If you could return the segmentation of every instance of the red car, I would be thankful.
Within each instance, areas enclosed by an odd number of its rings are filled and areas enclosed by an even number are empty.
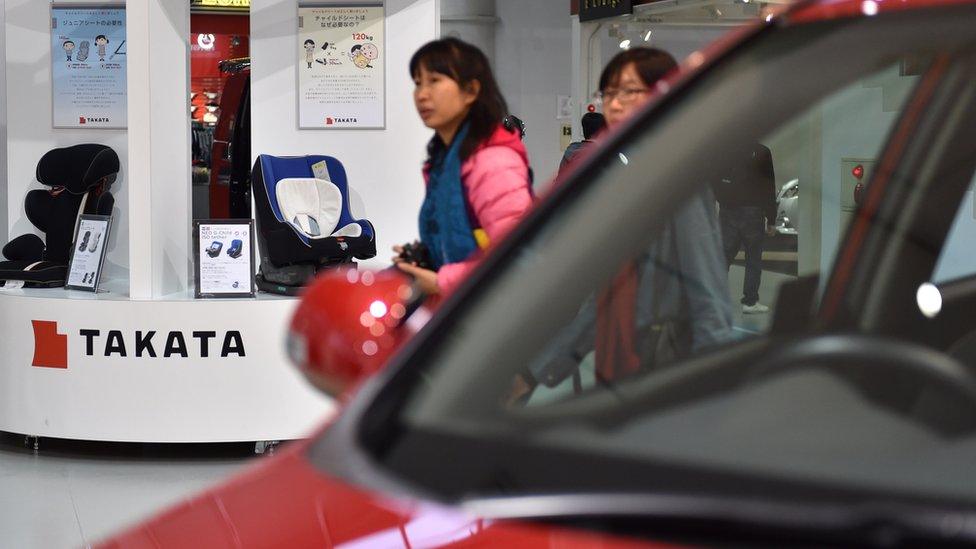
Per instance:
[[[585,156],[464,284],[431,315],[408,282],[394,272],[341,272],[319,280],[305,297],[292,326],[290,354],[319,388],[348,397],[340,414],[312,439],[297,442],[247,473],[106,542],[103,547],[485,547],[826,546],[931,547],[976,544],[976,264],[972,185],[976,164],[976,2],[941,0],[837,0],[800,3],[692,57],[644,109]],[[750,166],[743,154],[757,141],[771,150],[779,181],[801,180],[797,277],[770,270],[762,273],[761,298],[773,307],[769,315],[742,315],[734,310],[743,271],[726,265],[711,188]],[[850,164],[876,162],[861,206],[848,202]],[[640,361],[629,375],[603,372],[606,348]],[[634,339],[607,343],[606,326],[634,327]]]

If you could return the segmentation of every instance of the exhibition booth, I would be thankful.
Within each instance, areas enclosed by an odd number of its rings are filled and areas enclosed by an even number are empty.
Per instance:
[[[0,239],[6,246],[0,293],[0,431],[44,438],[134,442],[278,441],[303,437],[326,417],[335,404],[310,386],[287,360],[284,341],[297,301],[293,289],[320,269],[341,264],[386,266],[386,249],[413,235],[423,190],[418,177],[424,147],[403,147],[403,143],[424,143],[430,136],[414,113],[410,79],[400,77],[411,53],[437,35],[436,0],[388,0],[384,2],[299,2],[295,0],[252,0],[247,38],[236,27],[207,32],[206,21],[192,25],[189,0],[106,2],[8,0],[4,6],[7,173],[0,194],[4,196]],[[204,47],[224,47],[250,57],[250,164],[257,175],[254,218],[213,219],[193,213],[193,120],[202,121],[223,89],[206,75],[191,76],[191,57]],[[207,99],[201,112],[193,99],[201,94]],[[310,53],[303,45],[307,39],[317,44]]]
[[[566,2],[547,2],[529,10],[521,0],[442,2],[435,0],[154,0],[123,2],[8,0],[4,4],[6,173],[0,192],[0,236],[7,264],[0,264],[0,350],[0,431],[38,437],[135,442],[270,441],[301,438],[326,417],[334,406],[289,365],[284,343],[301,286],[319,271],[344,265],[386,268],[392,245],[413,240],[424,190],[420,174],[430,133],[416,114],[407,67],[411,55],[423,44],[442,35],[460,36],[489,52],[511,112],[527,121],[526,143],[539,186],[548,181],[570,139],[580,139],[579,116],[601,107],[593,98],[600,69],[617,52],[638,43],[661,47],[685,58],[740,23],[762,17],[761,7],[744,2],[634,2],[628,13],[583,17]],[[819,264],[819,235],[808,262]]]

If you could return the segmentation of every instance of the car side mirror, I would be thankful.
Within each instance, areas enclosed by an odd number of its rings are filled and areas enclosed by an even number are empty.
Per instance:
[[[352,269],[331,270],[317,278],[306,290],[292,320],[287,343],[289,357],[315,387],[336,398],[380,370],[389,359],[415,331],[405,321],[420,304],[423,293],[414,286],[410,277],[395,268],[378,272]]]

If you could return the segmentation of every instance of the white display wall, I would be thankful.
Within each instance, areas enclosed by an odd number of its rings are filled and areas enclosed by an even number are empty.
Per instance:
[[[322,154],[333,156],[342,161],[348,176],[352,214],[373,221],[377,235],[377,257],[363,263],[375,267],[388,267],[392,245],[417,238],[417,216],[424,192],[421,170],[426,146],[433,132],[424,127],[415,110],[412,97],[413,83],[408,71],[409,59],[419,47],[438,36],[437,0],[389,0],[385,1],[387,44],[384,54],[387,60],[386,125],[385,130],[298,130],[296,89],[298,52],[297,23],[298,0],[251,0],[251,48],[252,154],[291,155]]]

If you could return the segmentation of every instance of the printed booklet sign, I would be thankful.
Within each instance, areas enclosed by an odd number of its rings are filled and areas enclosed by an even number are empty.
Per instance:
[[[304,129],[381,129],[385,127],[385,31],[384,6],[380,4],[303,3],[299,5],[298,24],[298,43],[295,51],[298,73],[299,128]]]
[[[68,277],[65,287],[84,291],[97,292],[107,248],[111,225],[111,216],[81,215],[79,221],[72,246]]]
[[[223,297],[246,297],[255,295],[254,278],[254,259],[253,220],[196,220],[194,224],[195,293],[197,298]]]
[[[121,5],[107,5],[103,7],[73,7],[64,4],[51,7],[51,40],[53,128],[81,128],[122,129],[127,125],[126,11]]]

